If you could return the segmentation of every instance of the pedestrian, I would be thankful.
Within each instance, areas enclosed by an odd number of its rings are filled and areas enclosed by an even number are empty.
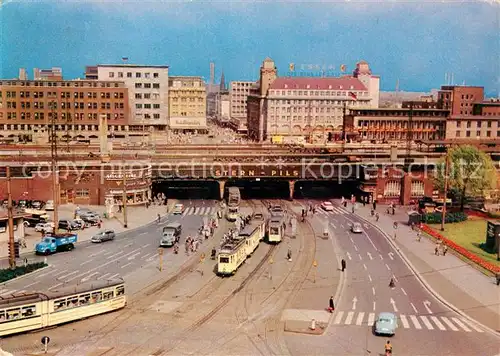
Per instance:
[[[436,256],[439,256],[439,246],[440,245],[436,244],[435,249],[434,251]]]
[[[334,301],[333,296],[331,296],[329,302],[329,309],[328,309],[330,313],[334,313],[333,312],[335,309],[334,305]]]
[[[346,268],[346,262],[343,258],[341,261],[341,269],[343,273]]]
[[[287,254],[287,259],[290,263],[292,260],[292,252],[290,248],[289,247]]]
[[[499,286],[500,284],[500,272],[496,274],[496,285]]]
[[[353,205],[352,205],[352,212],[353,214],[355,210],[355,206]]]
[[[443,256],[445,256],[448,250],[448,246],[446,244],[443,249]]]
[[[372,217],[376,214],[375,213],[374,209],[371,209],[370,213]]]
[[[377,203],[375,199],[373,202],[373,210],[376,210],[376,207]]]
[[[377,223],[379,220],[379,216],[380,218],[378,211],[375,216],[376,220]]]
[[[416,239],[419,243],[421,240],[421,232],[419,231],[417,231],[417,235]]]

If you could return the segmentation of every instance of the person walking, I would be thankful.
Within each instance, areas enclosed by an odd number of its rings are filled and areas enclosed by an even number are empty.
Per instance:
[[[448,246],[446,244],[443,249],[443,254],[441,255],[445,256],[448,250]]]
[[[330,313],[334,313],[333,312],[335,309],[333,296],[331,296],[329,300],[329,307],[328,309]]]
[[[439,246],[436,242],[435,250],[434,251],[436,256],[439,256]]]
[[[345,259],[342,259],[341,262],[341,269],[343,273],[346,268],[346,263]]]

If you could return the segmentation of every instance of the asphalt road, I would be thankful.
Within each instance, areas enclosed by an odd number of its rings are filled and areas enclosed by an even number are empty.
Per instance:
[[[391,312],[397,316],[399,326],[391,342],[394,346],[394,353],[398,355],[497,355],[500,351],[498,345],[498,338],[486,332],[475,324],[450,311],[431,295],[424,288],[381,233],[349,211],[336,205],[333,212],[318,211],[313,221],[328,227],[344,253],[347,267],[345,272],[346,280],[341,298],[336,303],[336,309],[329,327],[322,337],[300,336],[287,336],[287,342],[292,354],[378,355],[383,353],[383,347],[388,338],[383,336],[375,336],[373,332],[373,324],[379,312]],[[361,222],[364,232],[360,234],[351,234],[349,225],[355,222]],[[389,282],[392,276],[397,283],[394,289],[389,288]],[[310,204],[319,204],[319,201],[311,201]]]
[[[180,201],[187,207],[183,215],[172,215],[162,218],[160,224],[152,223],[129,232],[125,232],[117,235],[114,241],[109,241],[98,244],[94,244],[89,241],[77,244],[73,251],[57,253],[47,257],[50,267],[4,284],[0,287],[0,297],[5,297],[13,293],[17,294],[30,291],[52,291],[61,286],[75,284],[86,281],[101,279],[112,279],[118,277],[126,278],[127,275],[139,269],[159,264],[158,250],[162,227],[171,222],[181,222],[183,228],[180,243],[182,244],[187,236],[196,235],[205,217],[210,217],[216,210],[215,201]],[[165,268],[172,267],[182,264],[187,257],[181,245],[180,253],[174,257],[172,249],[165,249],[163,258]],[[142,286],[135,283],[127,287],[131,293],[139,290]],[[44,260],[43,256],[29,259]]]

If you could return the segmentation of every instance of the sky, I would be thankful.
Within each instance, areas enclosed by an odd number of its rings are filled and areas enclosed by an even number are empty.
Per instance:
[[[223,69],[226,80],[258,80],[259,67],[266,56],[275,60],[280,76],[288,76],[289,63],[295,63],[296,72],[304,65],[311,64],[334,68],[328,75],[340,75],[340,65],[345,64],[350,73],[358,60],[367,60],[374,74],[381,75],[381,90],[394,91],[398,80],[400,91],[427,91],[445,84],[445,73],[453,73],[454,84],[483,85],[488,96],[498,96],[500,89],[500,3],[493,1],[404,1],[400,0],[330,1],[218,1],[111,1],[34,1],[0,0],[0,78],[17,78],[19,68],[27,68],[31,79],[35,68],[62,67],[65,79],[83,77],[85,65],[121,63],[122,57],[128,57],[131,64],[169,65],[171,75],[199,75],[209,80],[209,62],[215,62],[217,82]]]

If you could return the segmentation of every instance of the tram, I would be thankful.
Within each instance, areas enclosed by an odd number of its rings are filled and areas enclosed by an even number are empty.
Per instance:
[[[286,225],[286,220],[284,216],[276,215],[272,215],[268,221],[267,232],[267,241],[270,243],[280,243],[284,237]]]
[[[239,215],[239,206],[241,198],[239,188],[235,187],[230,187],[228,190],[228,205],[227,203],[228,208],[226,216],[227,221],[236,221]]]
[[[85,282],[74,286],[63,287],[56,291],[43,293],[39,292],[16,294],[5,297],[0,297],[0,336],[5,336],[44,328],[70,322],[120,309],[126,306],[125,284],[122,279],[105,281],[101,280]]]

